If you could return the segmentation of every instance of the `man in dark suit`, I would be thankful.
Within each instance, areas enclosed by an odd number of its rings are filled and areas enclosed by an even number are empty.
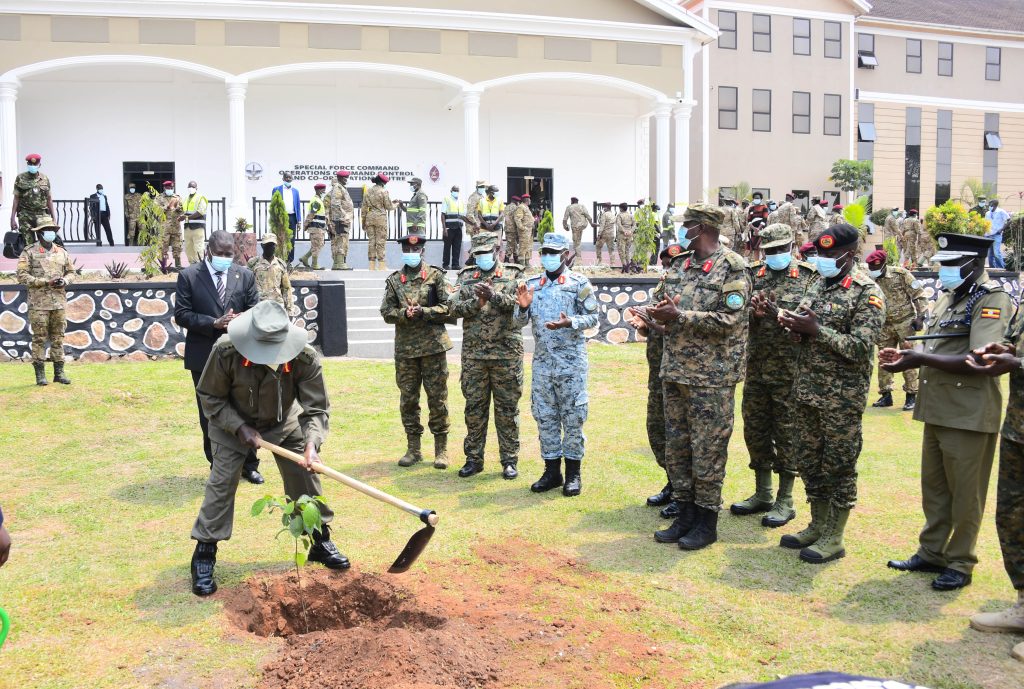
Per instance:
[[[97,184],[95,193],[89,196],[89,206],[90,214],[96,233],[96,241],[98,247],[102,245],[101,225],[105,231],[109,245],[114,246],[110,221],[110,207],[109,200],[106,196],[102,184]]]
[[[219,230],[212,233],[208,242],[205,260],[188,266],[179,273],[177,280],[175,318],[176,323],[187,330],[184,359],[184,367],[191,372],[194,385],[197,385],[214,344],[226,331],[229,323],[240,313],[258,304],[259,298],[253,273],[247,269],[234,264],[234,240],[227,231]],[[242,477],[251,483],[261,484],[265,481],[258,471],[258,459],[254,451],[250,451],[242,469]],[[208,431],[208,421],[197,398],[205,455],[211,465],[213,456]]]

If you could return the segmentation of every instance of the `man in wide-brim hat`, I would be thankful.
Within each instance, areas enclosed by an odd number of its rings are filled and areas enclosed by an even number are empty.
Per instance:
[[[250,448],[258,448],[261,438],[305,456],[305,468],[275,455],[287,497],[294,501],[303,495],[318,496],[322,493],[319,477],[308,469],[319,460],[318,452],[328,433],[329,404],[319,356],[308,343],[305,329],[292,325],[282,305],[264,300],[230,322],[226,336],[221,337],[214,346],[196,390],[209,421],[214,456],[202,506],[190,535],[197,543],[191,566],[192,590],[197,595],[211,595],[217,588],[213,575],[218,542],[231,539],[235,494],[243,464]],[[349,561],[330,540],[330,524],[334,513],[324,502],[317,502],[324,528],[315,534],[307,559],[334,569],[349,568]]]

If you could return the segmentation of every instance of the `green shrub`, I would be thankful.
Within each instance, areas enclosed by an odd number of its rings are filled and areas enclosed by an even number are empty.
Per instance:
[[[959,201],[950,199],[941,205],[929,208],[925,214],[925,223],[930,235],[935,239],[939,233],[951,233],[975,235],[983,235],[991,227],[991,222],[972,211],[968,211]]]

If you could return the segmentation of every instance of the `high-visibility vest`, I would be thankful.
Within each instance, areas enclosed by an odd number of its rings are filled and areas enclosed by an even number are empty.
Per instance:
[[[326,220],[326,205],[323,198],[319,196],[314,196],[310,202],[309,210],[313,217],[309,224],[309,228],[326,229],[327,225]]]
[[[202,217],[194,219],[186,216],[185,223],[186,229],[204,229],[206,225],[206,221],[205,216],[208,204],[206,197],[199,193],[186,196],[184,203],[184,212],[188,215],[195,213],[199,213]]]
[[[442,210],[445,215],[449,216],[446,221],[446,224],[454,226],[461,226],[463,221],[459,218],[454,216],[465,216],[465,204],[461,201],[448,196],[443,199]]]
[[[478,209],[483,219],[489,222],[493,222],[499,218],[506,205],[496,197],[493,201],[485,197],[479,201]]]

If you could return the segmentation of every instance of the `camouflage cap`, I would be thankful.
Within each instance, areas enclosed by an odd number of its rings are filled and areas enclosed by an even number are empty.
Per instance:
[[[788,225],[781,223],[773,223],[760,231],[759,236],[761,240],[760,249],[766,249],[791,244],[794,240],[794,234],[792,228]]]
[[[481,232],[471,238],[471,254],[481,254],[493,252],[498,247],[498,234],[491,232]]]
[[[724,221],[725,217],[724,212],[717,206],[704,203],[696,203],[688,206],[684,212],[682,222],[697,222],[718,229]]]
[[[541,247],[540,246],[541,251],[546,250],[552,250],[560,252],[569,250],[569,243],[568,238],[555,232],[548,232],[544,237]]]
[[[278,244],[278,239],[276,235],[272,233],[269,233],[262,236],[260,240],[260,244]]]
[[[41,231],[47,229],[61,230],[60,225],[56,223],[52,217],[48,215],[42,215],[37,218],[35,226],[31,229],[34,231]]]

